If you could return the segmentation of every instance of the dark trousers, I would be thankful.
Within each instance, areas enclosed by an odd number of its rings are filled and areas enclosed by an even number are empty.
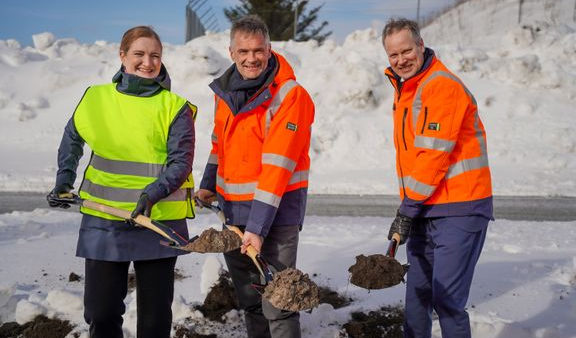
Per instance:
[[[253,288],[251,284],[260,282],[259,273],[255,265],[247,255],[241,254],[239,249],[224,254],[227,266],[233,281],[239,305],[245,312],[245,319],[247,331],[249,338],[267,338],[271,337],[294,338],[299,338],[301,334],[300,330],[299,313],[280,310],[274,307],[267,301]],[[288,267],[295,267],[297,255],[297,250],[299,235],[299,226],[273,226],[263,244],[261,255],[273,265]]]
[[[407,244],[407,254],[410,265],[407,275],[406,305],[405,314],[404,337],[431,338],[432,316],[433,310],[438,314],[443,338],[467,338],[471,337],[469,318],[465,307],[469,294],[475,267],[480,255],[484,242],[489,220],[479,216],[466,216],[423,219],[416,220]]]
[[[123,337],[122,327],[125,310],[124,298],[126,297],[128,289],[128,273],[130,262],[114,262],[86,259],[85,264],[84,316],[86,321],[90,326],[90,338],[110,338]],[[174,291],[174,268],[176,261],[176,256],[162,259],[139,261],[133,261],[136,278],[137,316],[137,338],[169,338],[172,324],[172,316],[171,307]]]

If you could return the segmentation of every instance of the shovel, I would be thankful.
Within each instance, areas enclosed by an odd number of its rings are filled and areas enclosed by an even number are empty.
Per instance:
[[[352,274],[349,282],[364,289],[382,289],[394,286],[404,281],[404,276],[408,269],[409,265],[401,265],[395,258],[400,240],[400,235],[396,232],[392,237],[385,255],[377,254],[368,256],[360,255],[356,257],[356,263],[347,270]]]
[[[273,265],[268,263],[250,244],[246,249],[246,255],[248,255],[257,268],[263,280],[263,284],[251,284],[257,291],[276,308],[295,312],[312,308],[317,306],[319,302],[319,290],[318,286],[299,270],[292,268],[279,269]],[[218,205],[204,202],[197,198],[196,205],[207,208],[216,213],[224,225],[230,230],[234,231],[238,236],[243,237],[243,233],[238,227],[231,225],[227,225],[223,211]]]
[[[143,215],[139,215],[135,218],[131,218],[131,212],[99,203],[94,201],[83,199],[72,193],[66,193],[58,195],[58,201],[65,203],[77,205],[93,210],[98,211],[127,220],[132,220],[139,225],[155,232],[168,240],[169,243],[161,242],[161,244],[183,250],[186,245],[196,239],[196,237],[191,239],[190,241],[183,237],[171,228],[168,226]]]
[[[272,281],[275,273],[279,271],[266,261],[255,248],[249,245],[246,249],[246,255],[248,255],[264,279],[265,284]],[[231,225],[226,224],[225,216],[223,211],[218,205],[206,202],[198,198],[195,198],[196,205],[200,206],[202,208],[206,208],[214,212],[218,217],[226,228],[236,233],[241,238],[243,238],[243,233],[237,226]]]

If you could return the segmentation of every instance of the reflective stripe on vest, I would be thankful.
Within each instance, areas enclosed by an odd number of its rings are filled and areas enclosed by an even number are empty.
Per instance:
[[[227,183],[222,176],[218,175],[217,178],[217,184],[222,190],[224,194],[229,195],[244,195],[255,194],[258,183],[257,181],[248,182],[242,183]],[[308,181],[309,174],[309,170],[303,170],[301,171],[297,171],[293,173],[288,184],[291,185],[303,182]]]

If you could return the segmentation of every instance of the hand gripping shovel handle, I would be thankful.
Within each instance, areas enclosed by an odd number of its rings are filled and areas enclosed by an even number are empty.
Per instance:
[[[264,264],[261,265],[262,259],[258,252],[255,248],[250,245],[248,245],[246,249],[246,255],[248,255],[256,266],[259,271],[264,278],[267,282],[272,280],[272,273],[270,270],[266,269]],[[243,239],[243,234],[241,230],[237,227],[232,225],[226,225],[227,229],[234,231],[239,236]]]
[[[387,250],[386,255],[394,259],[398,248],[398,244],[400,243],[400,236],[398,233],[394,233],[390,242]]]
[[[185,246],[189,241],[180,235],[171,228],[157,221],[152,220],[144,215],[139,215],[135,218],[131,218],[131,212],[121,209],[109,206],[93,201],[82,199],[78,196],[71,193],[64,194],[60,194],[59,197],[64,203],[76,204],[89,209],[102,212],[114,216],[128,220],[133,219],[135,223],[157,233],[178,246]]]

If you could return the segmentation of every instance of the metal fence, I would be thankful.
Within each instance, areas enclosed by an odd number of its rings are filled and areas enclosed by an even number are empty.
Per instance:
[[[205,35],[206,31],[219,31],[220,29],[217,19],[211,7],[206,5],[209,0],[189,0],[189,1],[186,7],[186,26],[185,43],[199,36]]]

